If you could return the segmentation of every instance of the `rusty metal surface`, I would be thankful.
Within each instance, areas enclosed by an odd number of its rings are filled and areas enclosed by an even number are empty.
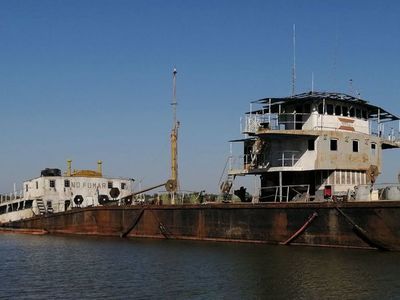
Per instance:
[[[317,213],[318,217],[298,236],[293,244],[302,245],[337,247],[374,248],[356,233],[353,226],[336,208],[340,208],[370,239],[390,246],[390,250],[400,250],[400,202],[392,201],[377,201],[375,202],[355,202],[335,203],[331,202],[317,203],[279,203],[257,204],[233,204],[138,206],[114,207],[101,207],[77,209],[62,213],[33,218],[7,224],[7,228],[13,228],[27,230],[41,230],[51,233],[115,236],[140,237],[205,240],[280,244],[285,241],[301,228],[313,213]]]

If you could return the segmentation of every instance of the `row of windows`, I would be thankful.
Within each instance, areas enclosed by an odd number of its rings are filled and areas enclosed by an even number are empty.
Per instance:
[[[366,173],[363,171],[355,171],[339,170],[331,171],[325,170],[327,171],[320,171],[316,173],[316,184],[318,185],[322,184],[335,185],[351,185],[366,184]]]
[[[357,108],[344,106],[340,105],[327,104],[326,107],[325,112],[324,109],[323,105],[322,103],[318,105],[318,112],[319,114],[323,114],[324,112],[329,115],[346,116],[351,117],[355,117],[361,119],[367,119],[368,117],[368,113],[366,110]]]
[[[351,106],[342,105],[326,104],[324,110],[324,104],[320,103],[317,108],[319,114],[324,114],[332,115],[349,117],[363,119],[368,119],[368,111],[364,109],[358,108]],[[305,104],[303,105],[299,105],[295,107],[289,108],[285,111],[289,113],[294,112],[293,109],[298,113],[307,113],[305,114],[311,113],[311,104]]]
[[[331,139],[330,142],[330,150],[333,151],[338,151],[338,140],[336,139]],[[359,152],[359,141],[357,140],[353,140],[352,143],[352,151],[355,152]],[[311,139],[309,140],[308,141],[308,150],[310,151],[314,151],[315,149],[315,140]],[[371,143],[371,154],[374,155],[375,155],[376,149],[376,145],[375,143]]]
[[[338,140],[336,139],[331,139],[330,142],[330,150],[333,151],[338,151]],[[352,143],[352,151],[355,152],[359,152],[359,141],[357,140],[353,140]],[[375,143],[371,143],[370,147],[371,149],[371,154],[374,155],[375,155],[376,149],[376,145]]]

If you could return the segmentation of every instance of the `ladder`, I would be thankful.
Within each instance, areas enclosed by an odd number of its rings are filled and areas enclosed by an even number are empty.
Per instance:
[[[40,215],[44,215],[46,213],[46,209],[44,203],[42,199],[36,199],[36,201],[39,212]]]

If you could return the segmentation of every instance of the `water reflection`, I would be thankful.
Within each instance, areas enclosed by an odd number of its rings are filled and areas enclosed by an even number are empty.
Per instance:
[[[53,298],[74,299],[78,298],[107,299],[125,299],[129,298],[142,299],[213,299],[217,298],[236,299],[326,299],[349,298],[354,299],[393,298],[400,294],[400,287],[397,283],[399,272],[397,266],[400,257],[400,253],[387,253],[374,251],[257,245],[159,240],[128,240],[112,238],[89,238],[54,236],[38,236],[3,234],[0,238],[0,256],[2,260],[0,275],[0,298],[14,298],[34,299]]]

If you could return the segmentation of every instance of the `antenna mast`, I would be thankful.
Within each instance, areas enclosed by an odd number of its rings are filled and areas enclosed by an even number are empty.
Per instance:
[[[296,75],[296,28],[294,23],[293,26],[293,58],[292,75],[292,97],[295,93],[295,89]]]
[[[173,182],[172,187],[170,191],[172,195],[172,205],[175,201],[175,195],[178,189],[178,147],[177,143],[178,139],[178,131],[180,123],[177,120],[177,116],[176,109],[177,111],[176,88],[176,79],[177,71],[175,67],[173,70],[173,99],[171,104],[173,109],[173,127],[171,133],[171,179]]]

